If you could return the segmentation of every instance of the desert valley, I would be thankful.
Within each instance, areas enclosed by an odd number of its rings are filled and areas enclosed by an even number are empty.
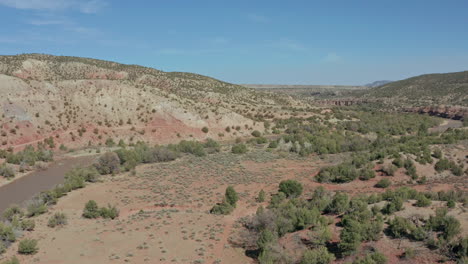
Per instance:
[[[0,257],[4,263],[301,263],[466,263],[468,254],[468,72],[419,76],[374,87],[318,86],[305,87],[236,85],[191,73],[165,72],[149,68],[92,59],[34,54],[0,56],[0,142],[0,205],[3,221],[0,225]]]

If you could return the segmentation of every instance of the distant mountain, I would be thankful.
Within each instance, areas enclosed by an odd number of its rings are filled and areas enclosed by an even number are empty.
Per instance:
[[[369,98],[385,98],[392,99],[389,101],[397,102],[400,104],[423,105],[438,105],[442,104],[449,105],[457,105],[468,106],[468,71],[449,73],[437,74],[429,74],[418,76],[403,80],[389,83],[370,90],[363,96]]]
[[[385,80],[381,80],[379,81],[375,81],[371,83],[364,85],[366,87],[373,88],[381,86],[392,82],[393,81]]]

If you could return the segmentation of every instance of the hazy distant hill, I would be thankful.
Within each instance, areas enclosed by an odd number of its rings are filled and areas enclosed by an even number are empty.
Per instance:
[[[379,80],[381,81],[376,81],[365,85],[363,86],[373,88],[381,86],[392,82],[393,81],[385,80]]]
[[[429,74],[418,76],[403,80],[393,82],[368,90],[364,97],[371,98],[387,98],[398,104],[429,105],[440,104],[459,105],[468,106],[468,71],[463,72],[436,74]]]

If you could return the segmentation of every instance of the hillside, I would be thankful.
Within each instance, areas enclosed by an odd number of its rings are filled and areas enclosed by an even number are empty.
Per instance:
[[[363,86],[357,86],[335,85],[281,85],[259,84],[244,84],[243,86],[256,89],[258,91],[264,91],[272,93],[287,95],[291,96],[297,99],[311,101],[315,100],[330,99],[344,98],[351,97],[364,92],[370,88]]]
[[[440,74],[430,74],[418,76],[403,80],[394,82],[370,90],[364,97],[373,98],[387,98],[394,99],[395,102],[417,106],[438,105],[442,104],[449,105],[457,105],[468,106],[468,71],[461,72]]]
[[[363,86],[373,88],[381,86],[392,82],[393,81],[385,80],[381,80],[379,81],[375,81],[371,83],[369,83]]]
[[[35,54],[25,54],[13,56],[0,56],[0,102],[1,148],[19,147],[53,137],[55,148],[63,142],[70,146],[81,146],[89,144],[102,143],[107,139],[131,141],[144,140],[160,143],[168,143],[182,138],[231,137],[250,134],[249,130],[262,129],[260,110],[266,107],[286,105],[295,102],[288,98],[256,91],[242,86],[227,83],[204,76],[189,73],[165,72],[150,68],[93,59]],[[223,130],[228,126],[241,126],[240,131],[229,133]],[[208,127],[208,134],[201,131],[203,127]]]

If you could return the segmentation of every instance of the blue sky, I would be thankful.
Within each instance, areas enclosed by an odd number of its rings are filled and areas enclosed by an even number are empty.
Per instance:
[[[0,0],[0,54],[39,53],[88,57],[147,66],[166,71],[183,71],[199,73],[234,83],[311,84],[349,84],[356,85],[384,79],[396,80],[426,73],[459,71],[468,70],[468,0],[404,0],[375,0],[283,1],[270,0],[266,1],[172,0],[163,1],[95,0]]]

